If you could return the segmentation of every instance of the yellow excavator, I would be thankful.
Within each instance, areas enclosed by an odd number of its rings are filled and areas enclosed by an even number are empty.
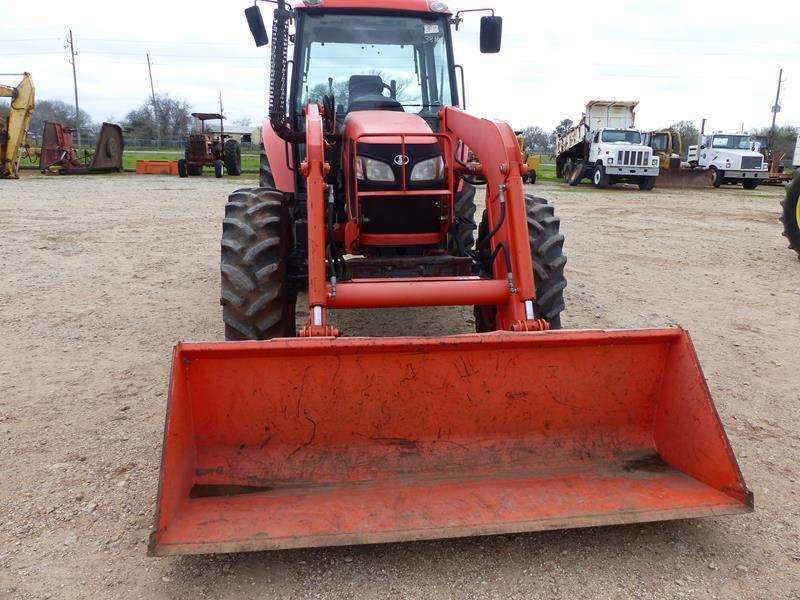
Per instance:
[[[25,147],[28,129],[34,106],[35,89],[30,73],[24,72],[20,83],[15,87],[0,84],[0,97],[8,97],[12,99],[7,120],[0,118],[0,179],[8,178],[17,179],[20,159],[20,148]]]

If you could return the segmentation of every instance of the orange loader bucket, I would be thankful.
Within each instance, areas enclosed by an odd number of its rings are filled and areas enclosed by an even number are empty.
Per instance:
[[[717,415],[687,332],[679,329],[623,331],[506,332],[441,338],[324,338],[179,345],[175,348],[164,441],[156,522],[149,548],[151,555],[195,554],[391,542],[666,520],[751,512],[753,503]]]

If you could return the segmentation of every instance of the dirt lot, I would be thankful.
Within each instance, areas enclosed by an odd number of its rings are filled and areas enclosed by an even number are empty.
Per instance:
[[[153,517],[171,345],[178,340],[219,340],[222,333],[218,293],[218,246],[222,208],[229,190],[243,182],[124,175],[67,178],[28,176],[17,182],[0,181],[0,333],[0,596],[14,598],[505,598],[591,597],[800,598],[800,356],[800,263],[779,234],[779,189],[640,192],[634,189],[596,190],[541,183],[532,189],[551,200],[562,218],[569,260],[566,326],[581,328],[683,325],[691,331],[721,416],[756,501],[757,511],[749,516],[449,541],[180,559],[145,558],[145,543]],[[335,316],[347,334],[469,332],[471,310],[391,311],[384,320],[361,313]]]

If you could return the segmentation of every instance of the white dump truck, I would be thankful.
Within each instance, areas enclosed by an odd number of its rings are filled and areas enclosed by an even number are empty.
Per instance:
[[[793,167],[800,168],[800,136],[797,137],[795,146],[794,155],[792,163]]]
[[[719,132],[707,135],[701,132],[698,143],[689,147],[687,159],[692,167],[710,170],[713,187],[719,187],[723,184],[741,184],[744,188],[752,190],[769,177],[769,164],[765,161],[758,142],[749,134]]]
[[[636,101],[604,101],[592,100],[586,106],[586,110],[578,124],[565,133],[557,136],[556,145],[556,161],[557,175],[573,186],[578,184],[584,177],[591,178],[595,187],[604,188],[619,182],[635,183],[643,190],[653,190],[659,171],[659,159],[650,147],[643,144],[643,133],[634,127]]]

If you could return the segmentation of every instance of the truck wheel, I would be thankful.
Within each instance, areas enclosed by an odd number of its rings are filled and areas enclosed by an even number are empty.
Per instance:
[[[654,189],[656,182],[656,177],[652,176],[647,176],[641,178],[638,183],[639,188],[640,190],[649,191]]]
[[[239,142],[233,139],[229,139],[225,141],[224,150],[224,158],[225,170],[229,176],[238,176],[242,174],[241,159],[241,147]]]
[[[187,169],[186,160],[184,159],[179,159],[177,167],[178,167],[178,171],[179,177],[184,178],[188,177],[188,173]]]
[[[606,174],[604,165],[596,165],[593,176],[593,184],[595,188],[603,189],[608,186],[610,177]]]
[[[742,187],[746,190],[755,190],[758,186],[760,182],[756,179],[751,179],[753,180],[743,180],[742,183]]]
[[[222,160],[216,160],[214,163],[214,174],[216,178],[222,178],[223,176],[224,164]]]
[[[570,173],[572,168],[572,164],[571,161],[567,161],[563,166],[561,172],[561,177],[565,184],[569,182]]]
[[[230,195],[225,211],[221,244],[221,300],[226,341],[261,340],[277,337],[293,337],[295,333],[295,307],[296,295],[289,285],[287,275],[287,259],[292,246],[287,205],[279,191],[261,188],[239,189]]]
[[[458,236],[464,252],[470,251],[474,246],[475,242],[475,235],[474,233],[477,228],[475,221],[476,206],[475,201],[476,190],[474,186],[464,181],[462,189],[457,196],[455,206],[455,223],[448,241],[448,247],[451,253],[457,255],[461,255],[461,249],[454,236]]]
[[[555,215],[554,208],[548,204],[546,200],[526,193],[525,198],[529,243],[533,266],[536,295],[534,310],[537,317],[545,319],[549,324],[551,329],[561,329],[561,313],[565,308],[563,292],[567,285],[564,270],[567,260],[563,253],[564,236],[560,232],[560,219]],[[474,306],[476,331],[480,333],[496,330],[496,308],[492,306]],[[485,275],[491,275],[490,265],[486,265],[486,258],[489,254],[488,243],[483,241],[489,231],[487,214],[485,210],[479,232],[478,248],[484,258]]]
[[[273,173],[266,152],[262,143],[260,157],[260,187],[269,188],[277,189]]]
[[[573,164],[569,174],[568,184],[573,187],[578,185],[583,177],[584,169],[584,165],[583,161],[578,161]]]
[[[716,168],[712,166],[710,170],[711,170],[711,175],[712,183],[713,187],[718,188],[721,186],[724,180],[724,173]]]
[[[791,183],[786,186],[786,195],[784,199],[781,203],[783,210],[780,219],[784,226],[784,230],[783,235],[788,239],[790,248],[796,251],[800,260],[800,170],[797,170]]]

